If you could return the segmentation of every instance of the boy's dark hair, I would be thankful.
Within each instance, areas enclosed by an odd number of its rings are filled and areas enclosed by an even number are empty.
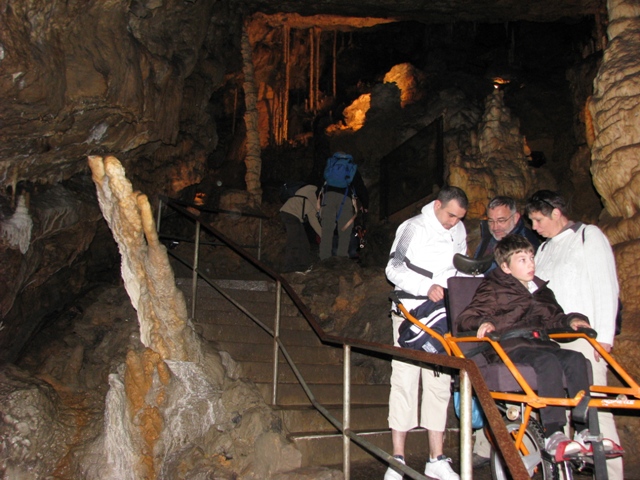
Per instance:
[[[442,205],[446,205],[450,200],[456,200],[459,205],[462,209],[467,210],[468,208],[468,199],[466,194],[461,188],[453,186],[444,186],[439,192],[437,198],[441,203]]]
[[[568,216],[568,210],[567,203],[563,197],[556,192],[548,190],[539,190],[528,200],[525,209],[527,216],[535,212],[540,212],[543,216],[551,217],[553,209],[557,208],[564,216]]]
[[[495,261],[500,266],[504,263],[509,264],[511,258],[514,254],[522,252],[533,253],[535,251],[531,243],[523,236],[516,234],[508,234],[496,244],[494,251]]]

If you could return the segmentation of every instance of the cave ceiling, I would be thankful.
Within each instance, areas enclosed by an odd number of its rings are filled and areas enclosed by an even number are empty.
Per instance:
[[[254,2],[249,2],[254,10],[269,14],[280,13],[298,13],[305,16],[322,14],[359,17],[367,16],[403,20],[413,20],[429,23],[464,21],[492,22],[526,20],[540,22],[552,22],[578,18],[582,16],[605,12],[605,3],[599,0],[540,0],[536,1],[514,0],[359,0],[348,2],[341,0],[281,0],[277,1],[259,0]]]
[[[0,118],[0,186],[14,185],[23,180],[49,184],[64,180],[79,172],[86,172],[86,154],[118,152],[127,159],[155,155],[160,145],[175,149],[162,158],[183,157],[189,142],[179,143],[181,115],[189,117],[189,122],[211,142],[209,150],[215,148],[217,133],[205,110],[189,103],[188,92],[195,91],[205,99],[221,86],[226,75],[239,70],[237,41],[242,17],[252,14],[268,18],[272,24],[286,24],[293,28],[325,27],[336,30],[352,30],[390,22],[409,20],[432,24],[458,22],[496,23],[525,20],[531,22],[578,22],[587,17],[607,12],[601,0],[540,0],[535,2],[520,0],[353,0],[254,0],[228,1],[136,0],[129,2],[92,2],[81,8],[81,2],[36,2],[31,9],[30,2],[11,0],[0,16]],[[199,68],[208,78],[206,82],[190,76],[200,60]]]

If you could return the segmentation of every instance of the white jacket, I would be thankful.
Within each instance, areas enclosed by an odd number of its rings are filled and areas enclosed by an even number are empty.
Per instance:
[[[446,288],[447,284],[447,279],[455,275],[457,271],[453,265],[453,257],[455,253],[467,254],[466,231],[462,222],[457,223],[454,227],[448,230],[443,227],[435,215],[433,201],[423,208],[420,214],[406,221],[399,226],[391,250],[390,258],[385,270],[388,280],[394,284],[396,289],[418,296],[426,296],[432,285],[436,284]],[[403,304],[409,311],[426,300],[403,299]]]

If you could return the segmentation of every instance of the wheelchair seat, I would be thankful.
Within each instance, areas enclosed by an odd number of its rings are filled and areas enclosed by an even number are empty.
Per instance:
[[[448,279],[447,300],[447,310],[450,330],[453,337],[461,336],[456,320],[459,316],[471,302],[478,287],[484,279],[483,277],[460,277],[456,276]],[[489,389],[494,391],[509,392],[522,392],[522,389],[507,366],[502,363],[489,363],[483,354],[479,353],[470,357],[478,366]],[[533,390],[537,390],[537,376],[532,366],[516,363],[515,366]],[[464,343],[459,345],[465,355],[477,349],[478,345],[487,345],[476,343]]]

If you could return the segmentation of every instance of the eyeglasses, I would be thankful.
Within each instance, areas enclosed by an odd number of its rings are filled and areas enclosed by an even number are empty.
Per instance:
[[[514,217],[515,213],[515,211],[512,215],[506,218],[490,219],[487,220],[487,223],[491,226],[495,225],[504,226]]]

